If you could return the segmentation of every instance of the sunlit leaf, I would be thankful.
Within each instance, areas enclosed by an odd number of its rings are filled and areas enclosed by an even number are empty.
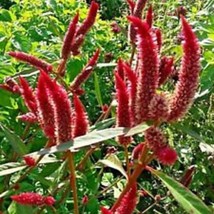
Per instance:
[[[100,163],[104,164],[104,165],[114,169],[117,170],[128,179],[127,175],[123,167],[121,162],[118,157],[114,154],[109,154],[111,155],[107,156],[107,158],[99,161]]]
[[[212,213],[210,209],[195,195],[187,188],[181,184],[165,174],[164,173],[150,168],[150,172],[158,177],[166,186],[174,197],[179,203],[187,212],[188,213],[193,214],[191,213],[198,214],[210,214]]]

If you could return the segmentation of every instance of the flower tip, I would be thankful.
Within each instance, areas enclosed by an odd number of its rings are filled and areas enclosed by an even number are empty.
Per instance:
[[[161,148],[156,151],[156,156],[159,161],[164,165],[172,165],[176,162],[178,157],[176,151],[172,148],[167,146],[162,148]]]
[[[52,206],[55,202],[55,200],[52,196],[48,196],[44,198],[44,204],[48,206]]]

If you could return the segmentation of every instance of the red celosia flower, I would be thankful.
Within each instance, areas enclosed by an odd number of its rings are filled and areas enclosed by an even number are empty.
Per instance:
[[[138,37],[137,36],[138,41],[137,46],[139,54],[138,55],[139,59],[137,71],[138,73],[138,82],[139,80],[137,91],[137,95],[136,106],[139,108],[136,108],[136,120],[138,124],[148,119],[149,105],[155,93],[156,89],[158,85],[159,67],[158,49],[156,43],[153,38],[153,35],[150,33],[148,24],[146,22],[142,22],[140,19],[133,16],[129,16],[128,18],[137,29]]]
[[[128,93],[126,89],[126,85],[125,84],[117,72],[115,74],[116,93],[118,103],[117,110],[117,117],[116,119],[117,127],[131,127],[130,113],[129,108],[129,98]],[[121,136],[118,138],[120,144],[125,145],[129,144],[131,141],[131,137],[125,137]]]
[[[156,36],[156,40],[158,48],[158,50],[159,52],[162,46],[162,35],[161,30],[157,28],[158,29],[154,29],[155,34]]]
[[[66,60],[70,54],[73,40],[74,40],[74,38],[76,31],[78,21],[79,17],[79,14],[77,14],[70,23],[68,29],[64,38],[64,40],[61,53],[62,58]]]
[[[10,91],[17,94],[21,94],[21,88],[20,87],[14,79],[10,77],[7,77],[5,80],[5,85],[9,87],[9,91]]]
[[[168,101],[165,95],[163,94],[155,94],[151,101],[149,105],[149,118],[156,121],[166,121],[169,113]]]
[[[24,192],[26,193],[22,193],[18,195],[15,195],[11,196],[11,199],[15,201],[20,204],[27,205],[34,205],[38,206],[45,205],[52,206],[55,201],[52,196],[45,197],[37,193],[31,192]]]
[[[22,95],[22,96],[24,99],[25,103],[29,110],[33,112],[35,114],[36,114],[37,108],[35,97],[33,93],[33,90],[29,85],[26,79],[22,77],[19,78],[19,79]]]
[[[152,6],[150,6],[147,12],[146,19],[146,21],[150,28],[152,27],[153,17],[153,13]]]
[[[174,149],[169,147],[170,146],[165,146],[160,148],[155,151],[155,154],[157,158],[162,164],[167,165],[172,165],[176,162],[177,158],[177,154],[175,150]]]
[[[31,192],[25,192],[27,193],[22,193],[18,195],[15,195],[11,196],[11,199],[15,201],[20,204],[27,205],[42,205],[44,204],[43,197],[43,196],[37,193]]]
[[[121,58],[119,58],[117,62],[117,67],[116,65],[115,71],[120,77],[123,81],[124,79],[124,69],[123,62]]]
[[[145,133],[145,140],[148,145],[148,147],[152,149],[154,151],[158,150],[160,148],[164,147],[166,144],[166,139],[164,135],[163,134],[160,129],[154,126],[152,126],[146,130]]]
[[[104,207],[100,207],[102,208],[100,209],[102,214],[115,214],[113,212]]]
[[[131,214],[133,213],[137,203],[137,185],[135,182],[132,187],[130,189],[125,195],[121,201],[118,207],[115,212],[115,214]]]
[[[190,107],[193,101],[197,88],[199,80],[200,66],[200,49],[199,45],[198,40],[191,27],[185,19],[184,17],[181,17],[182,25],[182,32],[184,37],[183,50],[183,55],[181,68],[179,74],[179,81],[177,82],[175,90],[173,95],[172,96],[170,106],[170,114],[168,120],[168,121],[172,122],[177,120],[183,116],[184,116]]]
[[[121,32],[121,28],[120,27],[117,23],[118,22],[114,22],[112,23],[111,24],[111,28],[113,33],[117,34],[117,33]]]
[[[127,2],[129,6],[131,14],[133,14],[135,6],[135,2],[131,0],[127,0]]]
[[[99,5],[94,1],[92,1],[90,7],[87,17],[82,24],[77,30],[77,35],[81,35],[81,34],[85,35],[90,29],[93,25],[95,21],[98,9],[99,9]]]
[[[127,63],[123,63],[123,67],[126,75],[130,84],[129,85],[128,89],[129,97],[129,103],[131,122],[131,126],[134,126],[136,121],[135,122],[136,108],[136,103],[137,87],[137,76],[135,72],[133,71]]]
[[[84,195],[82,199],[82,204],[84,205],[88,203],[88,199],[89,200],[87,195]]]
[[[102,107],[101,105],[102,112],[105,113],[106,113],[109,108],[110,107],[106,104],[105,103]]]
[[[26,165],[30,167],[37,165],[36,164],[36,162],[34,158],[30,156],[24,156],[24,160]]]
[[[57,144],[63,143],[72,139],[72,118],[71,103],[68,97],[67,93],[64,88],[55,81],[52,80],[47,74],[43,73],[42,74],[45,81],[45,87],[47,87],[48,92],[50,101],[49,101],[53,107],[54,113],[54,124],[56,128],[55,133]]]
[[[78,55],[80,53],[80,49],[79,51],[81,45],[82,45],[84,41],[85,35],[80,34],[82,35],[77,36],[75,40],[72,44],[71,49],[71,51],[73,55],[74,56]]]
[[[71,87],[70,85],[72,91],[74,92],[80,88],[81,84],[82,84],[88,79],[92,72],[97,62],[99,55],[100,52],[98,48],[97,51],[95,53],[84,68],[80,73],[81,74],[77,75],[73,82],[71,83]]]
[[[148,0],[137,0],[134,7],[133,12],[131,12],[132,15],[139,18],[140,20],[142,16],[142,12],[144,8],[147,1]],[[136,36],[136,32],[135,27],[132,23],[129,26],[129,31],[128,35],[129,35],[130,42],[135,43]]]
[[[27,54],[23,52],[9,52],[9,55],[19,60],[27,63],[39,69],[41,69],[45,71],[46,72],[51,72],[53,68],[52,69],[52,65],[42,60],[41,60],[34,56]]]
[[[52,206],[55,202],[55,199],[51,196],[46,196],[48,197],[44,197],[43,201],[44,199],[44,204],[48,206]]]
[[[46,79],[48,78],[47,74],[41,71],[40,74],[38,81],[36,93],[37,104],[38,108],[38,119],[41,126],[46,136],[51,138],[55,138],[56,126],[56,124],[54,120],[54,104],[55,103],[51,102],[51,98],[49,90],[47,85],[47,81]]]
[[[73,138],[83,135],[85,135],[88,130],[89,123],[88,122],[87,116],[83,105],[78,97],[79,96],[74,95],[73,100],[74,105],[74,109],[73,130]]]
[[[21,115],[17,116],[17,120],[18,119],[24,122],[34,123],[37,122],[37,118],[35,114],[31,112],[28,112],[28,113]]]
[[[165,83],[168,77],[172,74],[173,70],[173,57],[168,57],[164,56],[161,60],[160,64],[159,73],[159,86]]]

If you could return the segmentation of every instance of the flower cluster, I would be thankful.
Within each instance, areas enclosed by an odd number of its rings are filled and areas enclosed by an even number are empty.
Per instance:
[[[171,96],[162,91],[161,87],[167,80],[173,71],[173,57],[169,56],[160,56],[160,51],[162,43],[162,38],[161,31],[153,26],[153,14],[152,7],[149,7],[145,21],[141,20],[142,10],[144,8],[146,1],[139,0],[135,3],[132,1],[128,1],[131,11],[131,16],[127,16],[130,23],[130,35],[132,43],[136,44],[137,54],[137,58],[134,67],[131,61],[129,64],[119,59],[115,75],[116,83],[116,92],[118,104],[117,109],[117,126],[130,127],[150,120],[159,125],[163,122],[172,122],[176,121],[185,115],[192,103],[195,93],[197,89],[200,69],[200,49],[198,41],[191,27],[184,17],[181,17],[183,41],[183,53],[182,62],[179,74],[179,79]],[[164,154],[170,150],[166,150]],[[122,144],[124,142],[118,141]],[[133,29],[135,32],[133,35]]]
[[[89,122],[83,105],[78,96],[84,92],[81,86],[90,76],[97,62],[100,53],[99,48],[95,53],[80,73],[74,80],[69,87],[65,88],[51,77],[51,73],[63,76],[65,72],[65,65],[70,55],[77,55],[87,33],[95,22],[96,17],[99,6],[95,1],[92,1],[87,17],[82,24],[78,24],[79,14],[77,13],[70,23],[63,42],[61,53],[61,60],[56,72],[54,70],[52,65],[34,56],[21,52],[10,52],[9,55],[17,59],[27,63],[35,67],[40,70],[36,89],[31,88],[27,80],[23,77],[19,77],[19,84],[12,79],[6,79],[5,84],[2,84],[0,87],[12,92],[15,93],[21,94],[29,111],[26,114],[20,115],[17,118],[25,122],[34,123],[38,122],[49,141],[49,146],[59,144],[70,140],[78,136],[86,134]],[[73,105],[70,99],[67,90],[73,93]],[[26,164],[31,166],[27,158]]]
[[[145,139],[148,146],[154,153],[157,159],[164,165],[172,165],[176,162],[177,158],[177,154],[175,150],[167,145],[167,141],[165,137],[159,128],[152,126],[150,128],[145,131]]]
[[[11,196],[11,199],[16,202],[23,205],[31,205],[40,206],[44,205],[51,206],[55,203],[55,199],[51,196],[43,196],[37,193],[31,192],[27,192],[16,195]]]

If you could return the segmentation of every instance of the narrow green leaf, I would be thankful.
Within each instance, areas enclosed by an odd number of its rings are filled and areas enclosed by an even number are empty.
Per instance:
[[[79,149],[83,147],[89,146],[103,141],[108,140],[110,139],[124,134],[126,130],[125,128],[110,128],[108,129],[96,131],[91,132],[83,136],[75,138],[73,141],[69,141],[60,145],[51,147],[52,148],[44,149],[43,149],[38,152],[32,153],[28,155],[42,155],[65,151],[69,149],[70,150],[74,152]]]
[[[109,167],[117,170],[128,179],[128,177],[123,167],[121,162],[117,156],[113,154],[110,155],[105,159],[98,161],[101,163]]]
[[[151,173],[157,176],[166,186],[174,197],[183,207],[188,213],[193,214],[210,214],[212,213],[210,209],[195,195],[188,189],[184,186],[170,177],[165,174],[164,173],[150,168]]]
[[[0,171],[0,176],[4,176],[10,174],[20,171],[26,168],[26,166],[18,166],[20,167],[16,167],[3,170]]]
[[[4,133],[5,135],[5,136],[13,148],[15,152],[16,152],[21,155],[23,155],[27,153],[27,149],[25,145],[18,135],[17,135],[2,124],[0,122],[0,127]]]
[[[78,137],[71,141],[66,142],[57,146],[54,146],[50,148],[40,150],[40,151],[29,154],[30,155],[34,156],[35,155],[41,155],[52,154],[58,152],[62,152],[68,150],[72,150],[70,151],[74,152],[84,147],[93,145],[103,141],[107,140],[123,135],[127,136],[131,136],[135,134],[142,133],[146,128],[147,130],[148,126],[144,124],[141,124],[137,126],[132,128],[128,128],[122,127],[105,129],[103,130],[93,131],[83,136]]]
[[[8,214],[30,214],[34,213],[33,210],[32,206],[23,205],[17,204],[19,203],[12,202],[9,207],[8,210]]]
[[[94,73],[94,80],[95,94],[99,105],[102,106],[103,106],[102,98],[99,84],[99,79],[96,73]]]
[[[125,135],[126,136],[131,136],[136,134],[141,133],[150,127],[144,123],[143,123],[141,124],[140,124],[130,129]]]

